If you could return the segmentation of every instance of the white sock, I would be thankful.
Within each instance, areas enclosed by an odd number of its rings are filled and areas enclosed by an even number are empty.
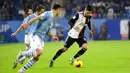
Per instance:
[[[24,56],[23,57],[19,59],[19,63],[20,62],[26,59],[28,57]]]
[[[25,57],[32,56],[37,56],[37,54],[35,50],[31,49],[30,50],[22,52],[22,56],[27,56]]]

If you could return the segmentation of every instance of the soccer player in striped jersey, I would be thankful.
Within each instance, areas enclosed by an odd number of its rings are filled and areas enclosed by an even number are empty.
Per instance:
[[[87,51],[88,47],[86,38],[84,37],[84,33],[87,25],[89,28],[91,36],[92,34],[91,25],[91,21],[90,21],[92,14],[92,8],[89,4],[87,7],[86,6],[83,12],[79,12],[68,21],[70,25],[71,28],[70,29],[68,33],[68,37],[67,37],[64,45],[61,49],[60,48],[52,59],[51,58],[50,65],[48,66],[53,67],[53,64],[56,59],[64,52],[75,42],[77,42],[80,48],[81,47],[83,48],[77,52],[76,55],[69,60],[71,65],[73,64],[74,60],[78,57],[82,55]]]
[[[33,25],[30,25],[27,29],[23,29],[25,30],[25,36],[24,41],[26,45],[26,51],[28,51],[30,47],[30,42],[31,38],[30,40],[29,35],[31,33],[34,28],[35,30],[35,27],[38,22],[38,21],[34,23],[31,24]],[[23,22],[24,23],[26,23],[33,18],[43,13],[45,9],[44,6],[40,5],[39,4],[36,8],[36,12],[32,14],[31,14],[24,19]],[[12,33],[11,36],[16,36],[22,29],[19,27],[16,32]],[[19,60],[21,61],[19,62],[23,63],[23,62],[26,58],[28,56],[25,56]],[[16,61],[14,61],[14,65],[13,68],[15,69],[17,66],[18,62]]]
[[[51,37],[51,38],[57,41],[58,41],[58,37],[55,37],[57,36],[51,34],[49,31],[53,25],[54,23],[54,17],[59,15],[61,10],[61,6],[58,4],[54,4],[51,10],[52,11],[46,11],[40,15],[30,20],[29,22],[22,24],[20,28],[22,29],[26,29],[29,25],[37,21],[38,19],[39,21],[37,24],[35,29],[33,29],[33,30],[29,36],[31,40],[31,45],[30,43],[31,48],[27,51],[20,52],[17,56],[16,61],[19,62],[19,59],[20,61],[21,57],[26,56],[32,56],[32,58],[27,62],[28,63],[24,65],[18,72],[19,73],[25,73],[26,70],[31,67],[38,61],[40,56],[43,52],[44,42],[43,40],[46,34],[47,35]]]

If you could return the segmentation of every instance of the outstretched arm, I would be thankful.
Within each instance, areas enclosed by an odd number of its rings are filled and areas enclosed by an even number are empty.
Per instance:
[[[22,30],[24,29],[20,26],[17,30],[17,31],[11,34],[12,37],[16,36],[21,30]]]
[[[28,22],[22,25],[24,26],[21,27],[26,28],[31,24],[38,20],[42,20],[47,18],[48,16],[49,15],[45,12],[40,15],[32,19]]]
[[[22,24],[15,32],[11,34],[12,37],[17,35],[22,29],[23,31]],[[25,23],[30,20],[30,17],[29,16],[23,20],[23,23]]]
[[[40,16],[38,16],[34,18],[29,21],[29,22],[22,24],[21,28],[25,29],[29,27],[28,26],[38,20],[40,20]]]

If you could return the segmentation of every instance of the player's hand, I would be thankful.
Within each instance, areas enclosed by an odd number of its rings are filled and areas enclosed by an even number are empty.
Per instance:
[[[11,36],[13,37],[17,35],[17,33],[12,33]]]
[[[59,38],[56,36],[52,36],[52,39],[56,41],[59,41]]]
[[[90,32],[90,37],[93,38],[93,33],[91,29]]]

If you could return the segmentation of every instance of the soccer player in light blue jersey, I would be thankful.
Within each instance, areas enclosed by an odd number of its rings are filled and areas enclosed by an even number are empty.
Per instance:
[[[25,36],[24,41],[26,45],[26,50],[27,52],[30,47],[30,42],[31,38],[30,40],[29,35],[35,27],[38,22],[38,21],[34,23],[31,23],[33,24],[28,27],[29,28],[24,29],[25,31]],[[36,8],[36,12],[32,14],[31,14],[24,19],[23,22],[24,23],[26,23],[33,18],[43,13],[45,9],[44,6],[40,5],[39,4]],[[10,36],[16,36],[22,29],[19,27],[16,32],[15,32]],[[15,59],[13,68],[16,68],[18,63]],[[27,56],[25,56],[21,58],[20,61],[22,64],[23,62]]]
[[[30,43],[31,48],[27,51],[20,52],[17,56],[17,59],[15,60],[19,61],[21,57],[26,56],[32,56],[32,58],[26,63],[28,64],[26,64],[17,72],[20,73],[25,73],[25,69],[26,70],[34,65],[38,60],[40,56],[43,52],[43,50],[44,44],[43,39],[45,36],[46,35],[50,36],[51,38],[57,41],[58,41],[58,37],[55,37],[57,36],[51,34],[49,31],[51,27],[52,27],[54,23],[53,24],[54,20],[54,16],[58,16],[59,15],[61,10],[61,6],[58,4],[54,4],[54,5],[51,10],[52,11],[46,11],[39,16],[36,17],[32,19],[28,22],[21,25],[21,28],[25,29],[26,28],[31,24],[37,21],[38,20],[39,20],[38,25],[37,23],[36,27],[30,35],[31,41],[31,45]]]

